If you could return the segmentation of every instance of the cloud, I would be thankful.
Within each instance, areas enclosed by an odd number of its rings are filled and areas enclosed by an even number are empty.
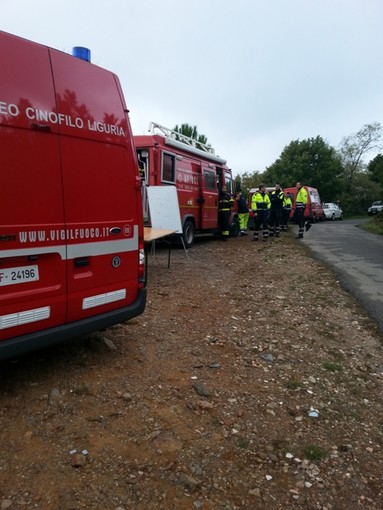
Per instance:
[[[133,2],[124,0],[113,0],[107,3],[100,0],[67,1],[63,4],[46,0],[2,0],[2,29],[67,52],[74,46],[82,45],[91,48],[93,62],[114,72],[119,76],[126,99],[134,132],[138,134],[146,133],[150,120],[170,127],[185,122],[196,125],[235,172],[262,170],[276,160],[285,146],[293,140],[320,136],[336,147],[343,137],[359,130],[364,124],[381,120],[383,72],[381,62],[383,5],[380,0],[322,0],[316,3],[305,0],[240,0],[224,2],[220,0],[195,0],[192,4],[175,0]]]

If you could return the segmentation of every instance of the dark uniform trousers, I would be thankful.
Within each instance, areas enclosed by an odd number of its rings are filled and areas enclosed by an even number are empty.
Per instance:
[[[269,217],[269,213],[268,209],[257,209],[256,211],[256,215],[254,219],[254,233],[253,235],[255,240],[258,240],[258,238],[260,226],[262,226],[262,236],[265,241],[268,238],[269,234],[268,225]]]

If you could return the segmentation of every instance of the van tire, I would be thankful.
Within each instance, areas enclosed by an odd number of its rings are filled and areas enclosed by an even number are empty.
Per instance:
[[[187,220],[184,224],[183,229],[183,235],[185,246],[186,248],[190,248],[194,243],[195,239],[195,228],[194,224],[191,220]]]
[[[239,221],[238,217],[234,217],[230,226],[230,237],[236,237],[239,235],[240,231]]]

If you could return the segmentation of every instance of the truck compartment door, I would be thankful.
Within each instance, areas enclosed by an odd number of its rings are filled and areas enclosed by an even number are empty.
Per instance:
[[[215,170],[203,166],[202,171],[201,194],[203,198],[201,209],[202,229],[209,229],[216,228],[218,224],[218,197],[217,178]]]

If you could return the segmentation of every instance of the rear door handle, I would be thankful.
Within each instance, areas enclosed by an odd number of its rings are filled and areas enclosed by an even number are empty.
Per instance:
[[[117,234],[121,233],[122,229],[119,227],[113,227],[109,229],[109,232],[112,234]]]
[[[89,259],[86,257],[81,257],[83,258],[78,258],[74,260],[74,263],[75,267],[83,267],[89,265]]]

